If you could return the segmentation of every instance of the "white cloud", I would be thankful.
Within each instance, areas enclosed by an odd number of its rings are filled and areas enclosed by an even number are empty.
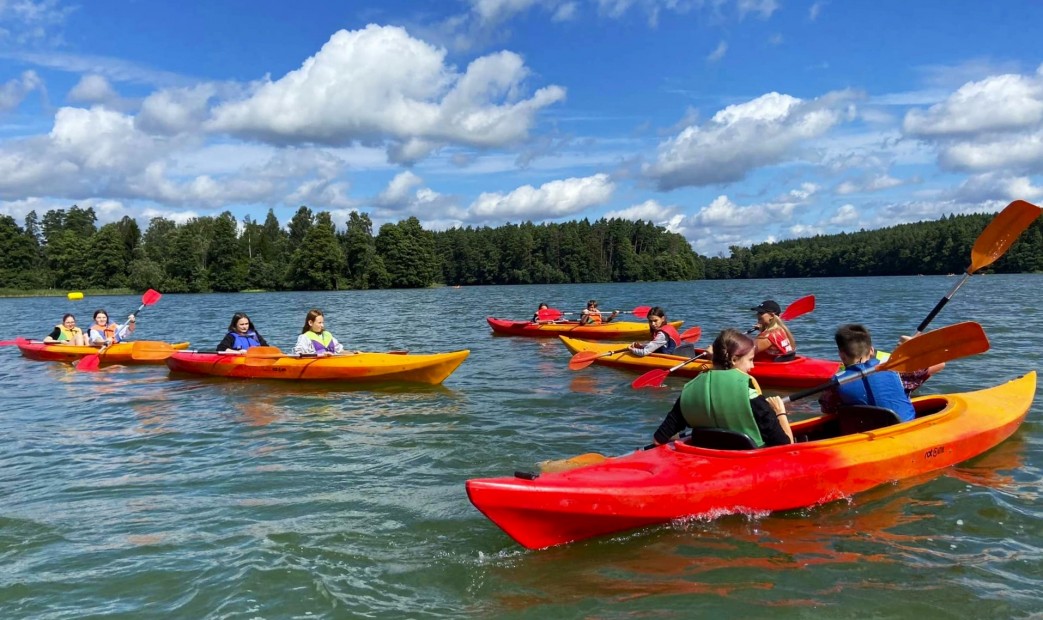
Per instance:
[[[879,174],[866,178],[842,181],[836,188],[836,193],[842,195],[873,192],[888,189],[902,185],[904,181],[894,178],[887,174]]]
[[[598,174],[584,178],[571,178],[548,182],[538,188],[527,185],[518,188],[506,194],[494,193],[482,193],[468,209],[470,218],[480,220],[497,220],[518,218],[532,219],[556,218],[578,213],[590,207],[605,203],[611,198],[615,185],[606,174]]]
[[[208,102],[218,93],[213,84],[204,83],[190,87],[159,90],[146,97],[142,103],[140,111],[135,122],[142,130],[163,135],[175,135],[180,133],[197,131],[204,123],[209,115]]]
[[[1038,126],[1043,119],[1043,81],[1039,76],[1001,75],[987,78],[982,81],[965,84],[943,102],[935,105],[924,111],[915,109],[908,112],[903,123],[904,132],[912,136],[922,138],[951,138],[971,136],[985,132],[1014,131]]]
[[[809,9],[808,13],[808,17],[810,21],[816,21],[824,8],[828,3],[829,1],[821,0],[813,3]]]
[[[828,225],[835,227],[845,227],[850,226],[858,222],[859,218],[859,213],[856,207],[849,203],[838,208],[834,215],[827,220]]]
[[[90,74],[82,77],[78,83],[71,89],[68,95],[69,100],[84,103],[105,103],[109,101],[117,100],[119,96],[105,77],[94,74]]]
[[[1014,176],[1004,172],[992,172],[969,176],[953,193],[954,199],[959,202],[980,203],[999,201],[1008,201],[1017,199],[1030,200],[1035,200],[1043,196],[1043,187],[1034,184],[1031,178],[1024,176]]]
[[[780,7],[776,0],[736,0],[736,4],[740,19],[748,15],[753,14],[763,20],[770,18],[773,13]]]
[[[519,55],[506,51],[477,58],[460,75],[444,63],[446,51],[409,36],[404,29],[371,25],[359,31],[337,31],[316,55],[278,81],[264,81],[248,99],[218,105],[208,125],[209,129],[279,143],[317,143],[343,146],[355,142],[390,141],[389,155],[398,162],[412,162],[449,143],[481,148],[500,147],[525,140],[539,110],[565,98],[564,88],[552,86],[539,89],[529,98],[522,98],[523,80],[529,75]]]
[[[714,51],[710,53],[707,57],[707,61],[711,63],[715,63],[721,60],[725,55],[728,49],[728,45],[725,41],[721,41],[717,46]]]
[[[175,210],[159,209],[150,207],[144,209],[140,215],[146,220],[151,220],[152,218],[161,217],[182,225],[193,219],[200,217],[197,212],[190,210]]]
[[[0,112],[6,112],[14,109],[20,105],[27,95],[36,90],[44,91],[44,84],[42,80],[36,72],[30,70],[23,72],[21,76],[10,80],[0,86]]]
[[[849,102],[853,95],[849,92],[830,93],[816,100],[806,101],[774,92],[742,104],[727,106],[705,124],[688,126],[676,136],[660,144],[656,163],[643,165],[642,172],[662,190],[670,190],[685,186],[700,186],[738,181],[755,168],[778,163],[796,156],[795,149],[804,142],[823,135],[850,115]]]

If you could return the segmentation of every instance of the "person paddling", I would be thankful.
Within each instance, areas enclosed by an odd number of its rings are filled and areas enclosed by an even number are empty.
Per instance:
[[[581,313],[579,321],[580,325],[599,324],[610,322],[618,315],[618,311],[614,311],[605,319],[598,307],[598,300],[592,299],[588,301],[586,308]]]
[[[331,333],[324,329],[324,315],[320,309],[312,309],[308,313],[301,333],[294,347],[294,353],[305,355],[327,356],[342,353],[344,349],[343,345],[336,340]]]
[[[779,316],[782,312],[781,308],[778,303],[773,300],[765,300],[757,306],[750,309],[757,314],[757,323],[754,327],[760,332],[756,339],[756,347],[755,360],[762,361],[770,360],[779,361],[785,361],[794,357],[796,352],[796,342],[791,332]]]
[[[793,440],[784,403],[779,396],[766,397],[762,395],[756,382],[748,373],[754,367],[755,341],[738,330],[728,328],[722,331],[712,344],[713,368],[700,374],[683,388],[681,395],[654,434],[653,439],[656,445],[667,443],[674,435],[688,427],[697,428],[718,428],[745,433],[760,447],[791,444]]]
[[[110,323],[108,313],[103,309],[97,309],[93,316],[94,323],[90,327],[88,334],[88,344],[108,346],[124,340],[127,335],[134,332],[136,321],[134,313],[129,315],[125,326],[115,323]]]
[[[643,357],[656,352],[671,354],[681,343],[681,338],[676,328],[669,324],[665,311],[660,306],[655,306],[648,311],[648,322],[652,339],[646,343],[635,342],[630,345],[630,353],[639,357]]]
[[[42,340],[47,344],[61,344],[77,346],[87,346],[87,341],[86,337],[80,328],[76,326],[76,320],[73,314],[64,314],[61,324],[55,326],[51,333]]]
[[[258,346],[269,346],[264,338],[258,333],[251,320],[245,313],[234,313],[228,328],[228,332],[217,346],[216,351],[220,353],[233,354],[244,354],[247,349]]]
[[[856,380],[831,388],[820,397],[819,402],[823,413],[836,413],[841,405],[868,405],[886,408],[894,412],[903,423],[915,418],[916,413],[908,394],[905,390],[900,375],[892,371],[883,371],[864,376],[860,381]],[[839,376],[852,372],[869,370],[881,363],[873,346],[870,332],[865,326],[858,324],[848,324],[840,327],[834,335],[840,359],[844,366],[837,374]]]

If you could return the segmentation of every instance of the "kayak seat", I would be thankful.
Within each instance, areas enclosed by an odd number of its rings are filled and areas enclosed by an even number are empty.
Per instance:
[[[745,433],[725,429],[706,427],[693,428],[691,435],[685,442],[689,445],[708,449],[725,450],[752,450],[757,449],[756,443]]]
[[[837,412],[840,424],[840,434],[845,435],[875,430],[900,423],[901,421],[896,413],[888,408],[866,405],[842,405]]]

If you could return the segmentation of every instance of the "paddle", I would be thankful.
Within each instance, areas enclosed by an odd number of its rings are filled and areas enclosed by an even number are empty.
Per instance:
[[[537,311],[537,320],[546,321],[551,321],[559,319],[566,314],[577,314],[570,312],[566,313],[556,309],[552,309],[548,308]],[[651,309],[651,306],[639,306],[629,311],[614,311],[621,314],[633,314],[638,318],[647,318],[648,313]]]
[[[581,370],[593,364],[597,359],[625,352],[630,349],[629,344],[627,347],[609,351],[581,351],[572,356],[568,365],[569,369],[575,371]],[[697,340],[701,335],[701,328],[697,326],[685,331],[681,336],[681,341],[690,340]]]
[[[918,327],[914,336],[921,334],[935,317],[973,273],[993,263],[1005,253],[1014,242],[1041,213],[1040,207],[1021,200],[1017,200],[1012,202],[992,219],[976,240],[971,251],[971,263],[962,277],[937,304]]]
[[[632,389],[639,389],[647,387],[660,387],[662,383],[669,375],[687,365],[706,357],[709,353],[703,352],[684,361],[668,369],[655,369],[643,374],[633,381],[631,385]],[[813,311],[815,307],[815,295],[808,295],[793,302],[780,314],[780,318],[787,321],[796,318]],[[756,328],[746,331],[751,334]]]
[[[79,360],[75,367],[77,371],[96,371],[100,365],[100,356],[110,345],[106,344],[96,353],[84,357]],[[149,288],[142,296],[141,305],[132,313],[136,317],[145,307],[150,306],[159,301],[162,296],[159,292]],[[125,323],[116,335],[118,340],[120,334],[124,333],[127,326]]]
[[[859,379],[875,372],[884,371],[906,372],[985,352],[989,349],[989,342],[980,325],[973,322],[965,322],[942,328],[911,339],[899,345],[888,360],[868,370],[854,371],[833,378],[827,383],[792,394],[784,398],[785,403],[795,401],[845,383]],[[553,460],[539,463],[541,473],[558,472],[594,464],[610,457],[595,453],[586,453],[569,459]],[[655,448],[654,443],[641,449]]]
[[[13,340],[0,341],[0,346],[14,346],[26,344],[32,341],[22,337],[18,337]]]

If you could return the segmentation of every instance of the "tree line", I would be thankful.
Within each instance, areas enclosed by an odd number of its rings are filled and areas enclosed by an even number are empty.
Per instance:
[[[408,288],[447,285],[616,282],[793,277],[934,274],[959,273],[967,267],[970,248],[992,214],[951,215],[940,220],[847,234],[830,235],[730,248],[730,256],[706,257],[696,254],[682,236],[648,222],[607,219],[538,224],[528,223],[427,231],[415,217],[382,225],[374,235],[372,220],[366,213],[352,212],[340,231],[329,213],[301,206],[284,227],[270,209],[263,223],[247,216],[240,222],[229,212],[191,219],[182,224],[160,217],[153,218],[144,233],[130,216],[98,227],[94,209],[75,207],[48,211],[42,218],[30,211],[21,227],[11,216],[0,216],[0,288],[17,290],[101,288],[155,289],[170,292]],[[1043,224],[1037,220],[991,269],[998,272],[1043,272]]]

